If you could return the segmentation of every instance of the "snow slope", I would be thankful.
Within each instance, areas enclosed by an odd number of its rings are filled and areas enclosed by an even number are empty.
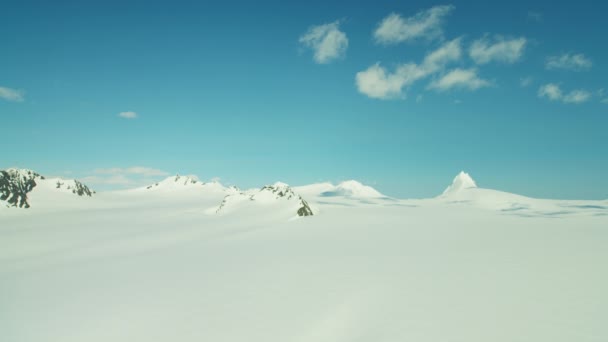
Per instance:
[[[608,201],[558,201],[534,199],[482,188],[465,187],[433,199],[402,200],[379,197],[325,196],[328,186],[298,187],[291,189],[320,210],[313,216],[289,220],[282,210],[292,204],[284,184],[249,193],[260,196],[258,204],[237,206],[220,215],[208,213],[233,190],[215,185],[209,188],[170,178],[167,187],[100,193],[86,200],[81,208],[47,204],[47,209],[2,210],[0,216],[0,340],[9,342],[136,341],[249,341],[382,342],[386,341],[449,342],[595,342],[608,340],[605,324],[608,313]],[[502,211],[513,203],[528,205],[526,210]],[[552,214],[549,210],[571,206],[562,214]]]

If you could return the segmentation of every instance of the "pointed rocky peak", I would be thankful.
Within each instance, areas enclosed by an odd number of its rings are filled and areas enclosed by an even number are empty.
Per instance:
[[[285,197],[285,198],[290,199],[297,196],[288,184],[280,182],[276,182],[275,184],[271,185],[267,185],[261,188],[259,192],[265,192],[272,193],[277,199]]]
[[[446,188],[442,195],[445,195],[459,192],[465,189],[478,188],[475,182],[469,174],[463,171],[461,171],[453,180],[452,184]]]

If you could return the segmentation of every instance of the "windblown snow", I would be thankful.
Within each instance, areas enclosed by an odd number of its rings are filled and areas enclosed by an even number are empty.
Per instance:
[[[542,200],[479,187],[468,173],[459,174],[445,192],[432,199],[403,200],[385,196],[369,186],[353,181],[296,186],[276,182],[251,191],[200,180],[192,176],[175,176],[139,189],[95,193],[79,181],[45,178],[31,170],[3,170],[0,185],[0,341],[14,342],[177,341],[248,341],[381,342],[385,341],[452,342],[596,342],[608,340],[605,326],[608,315],[608,201]],[[18,205],[25,198],[30,208]]]

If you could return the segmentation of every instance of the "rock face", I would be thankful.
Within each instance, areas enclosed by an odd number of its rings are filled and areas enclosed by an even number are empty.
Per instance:
[[[9,169],[0,171],[0,200],[6,201],[8,206],[23,208],[29,208],[30,206],[27,195],[37,184],[35,179],[45,179],[42,176],[30,170],[20,169]]]
[[[246,205],[256,205],[254,204],[267,205],[277,204],[286,205],[291,205],[295,208],[294,213],[298,216],[311,216],[315,214],[309,205],[301,196],[297,194],[286,184],[278,182],[273,185],[267,185],[258,190],[253,190],[245,192],[239,192],[225,196],[222,202],[216,211],[217,215],[229,210]]]
[[[30,208],[30,204],[28,195],[33,191],[38,192],[35,188],[41,184],[46,188],[56,189],[60,192],[70,192],[75,195],[91,197],[95,192],[84,184],[76,180],[51,179],[47,179],[34,171],[26,169],[8,169],[6,170],[0,170],[0,201],[5,201],[5,205],[9,207],[26,208]]]
[[[313,216],[314,214],[312,210],[306,201],[300,196],[295,193],[287,184],[281,183],[276,183],[273,185],[268,185],[263,187],[259,192],[268,192],[274,195],[276,200],[283,198],[288,200],[297,199],[299,202],[299,208],[297,211],[297,216]]]
[[[56,189],[60,189],[64,188],[79,196],[86,196],[84,195],[91,197],[95,192],[91,191],[87,186],[80,182],[76,180],[71,180],[66,182],[58,181],[56,183]]]

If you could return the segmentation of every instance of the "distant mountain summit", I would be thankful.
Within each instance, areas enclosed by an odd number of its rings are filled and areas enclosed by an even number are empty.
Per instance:
[[[363,199],[368,198],[385,198],[387,197],[372,187],[363,184],[354,180],[348,180],[335,185],[331,183],[320,183],[296,187],[296,191],[307,196],[320,197],[342,197]]]
[[[199,180],[198,176],[190,175],[178,175],[167,177],[166,179],[145,187],[144,190],[172,191],[187,190],[197,190],[201,189],[217,191],[226,191],[236,188],[234,187],[227,188],[217,181],[204,182]]]
[[[218,214],[222,214],[226,212],[247,208],[276,205],[298,216],[312,216],[314,213],[309,204],[288,185],[284,183],[278,182],[272,185],[267,185],[261,188],[227,195],[215,212]]]
[[[475,182],[469,174],[462,171],[453,179],[452,184],[445,189],[442,195],[447,195],[457,193],[465,189],[478,188]]]
[[[91,190],[88,186],[76,180],[66,180],[58,178],[53,178],[49,179],[29,169],[13,169],[0,170],[0,201],[4,201],[5,206],[9,207],[30,208],[29,194],[35,192],[39,189],[45,189],[43,191],[61,193],[70,193],[79,196],[84,196],[91,197],[95,192]]]

